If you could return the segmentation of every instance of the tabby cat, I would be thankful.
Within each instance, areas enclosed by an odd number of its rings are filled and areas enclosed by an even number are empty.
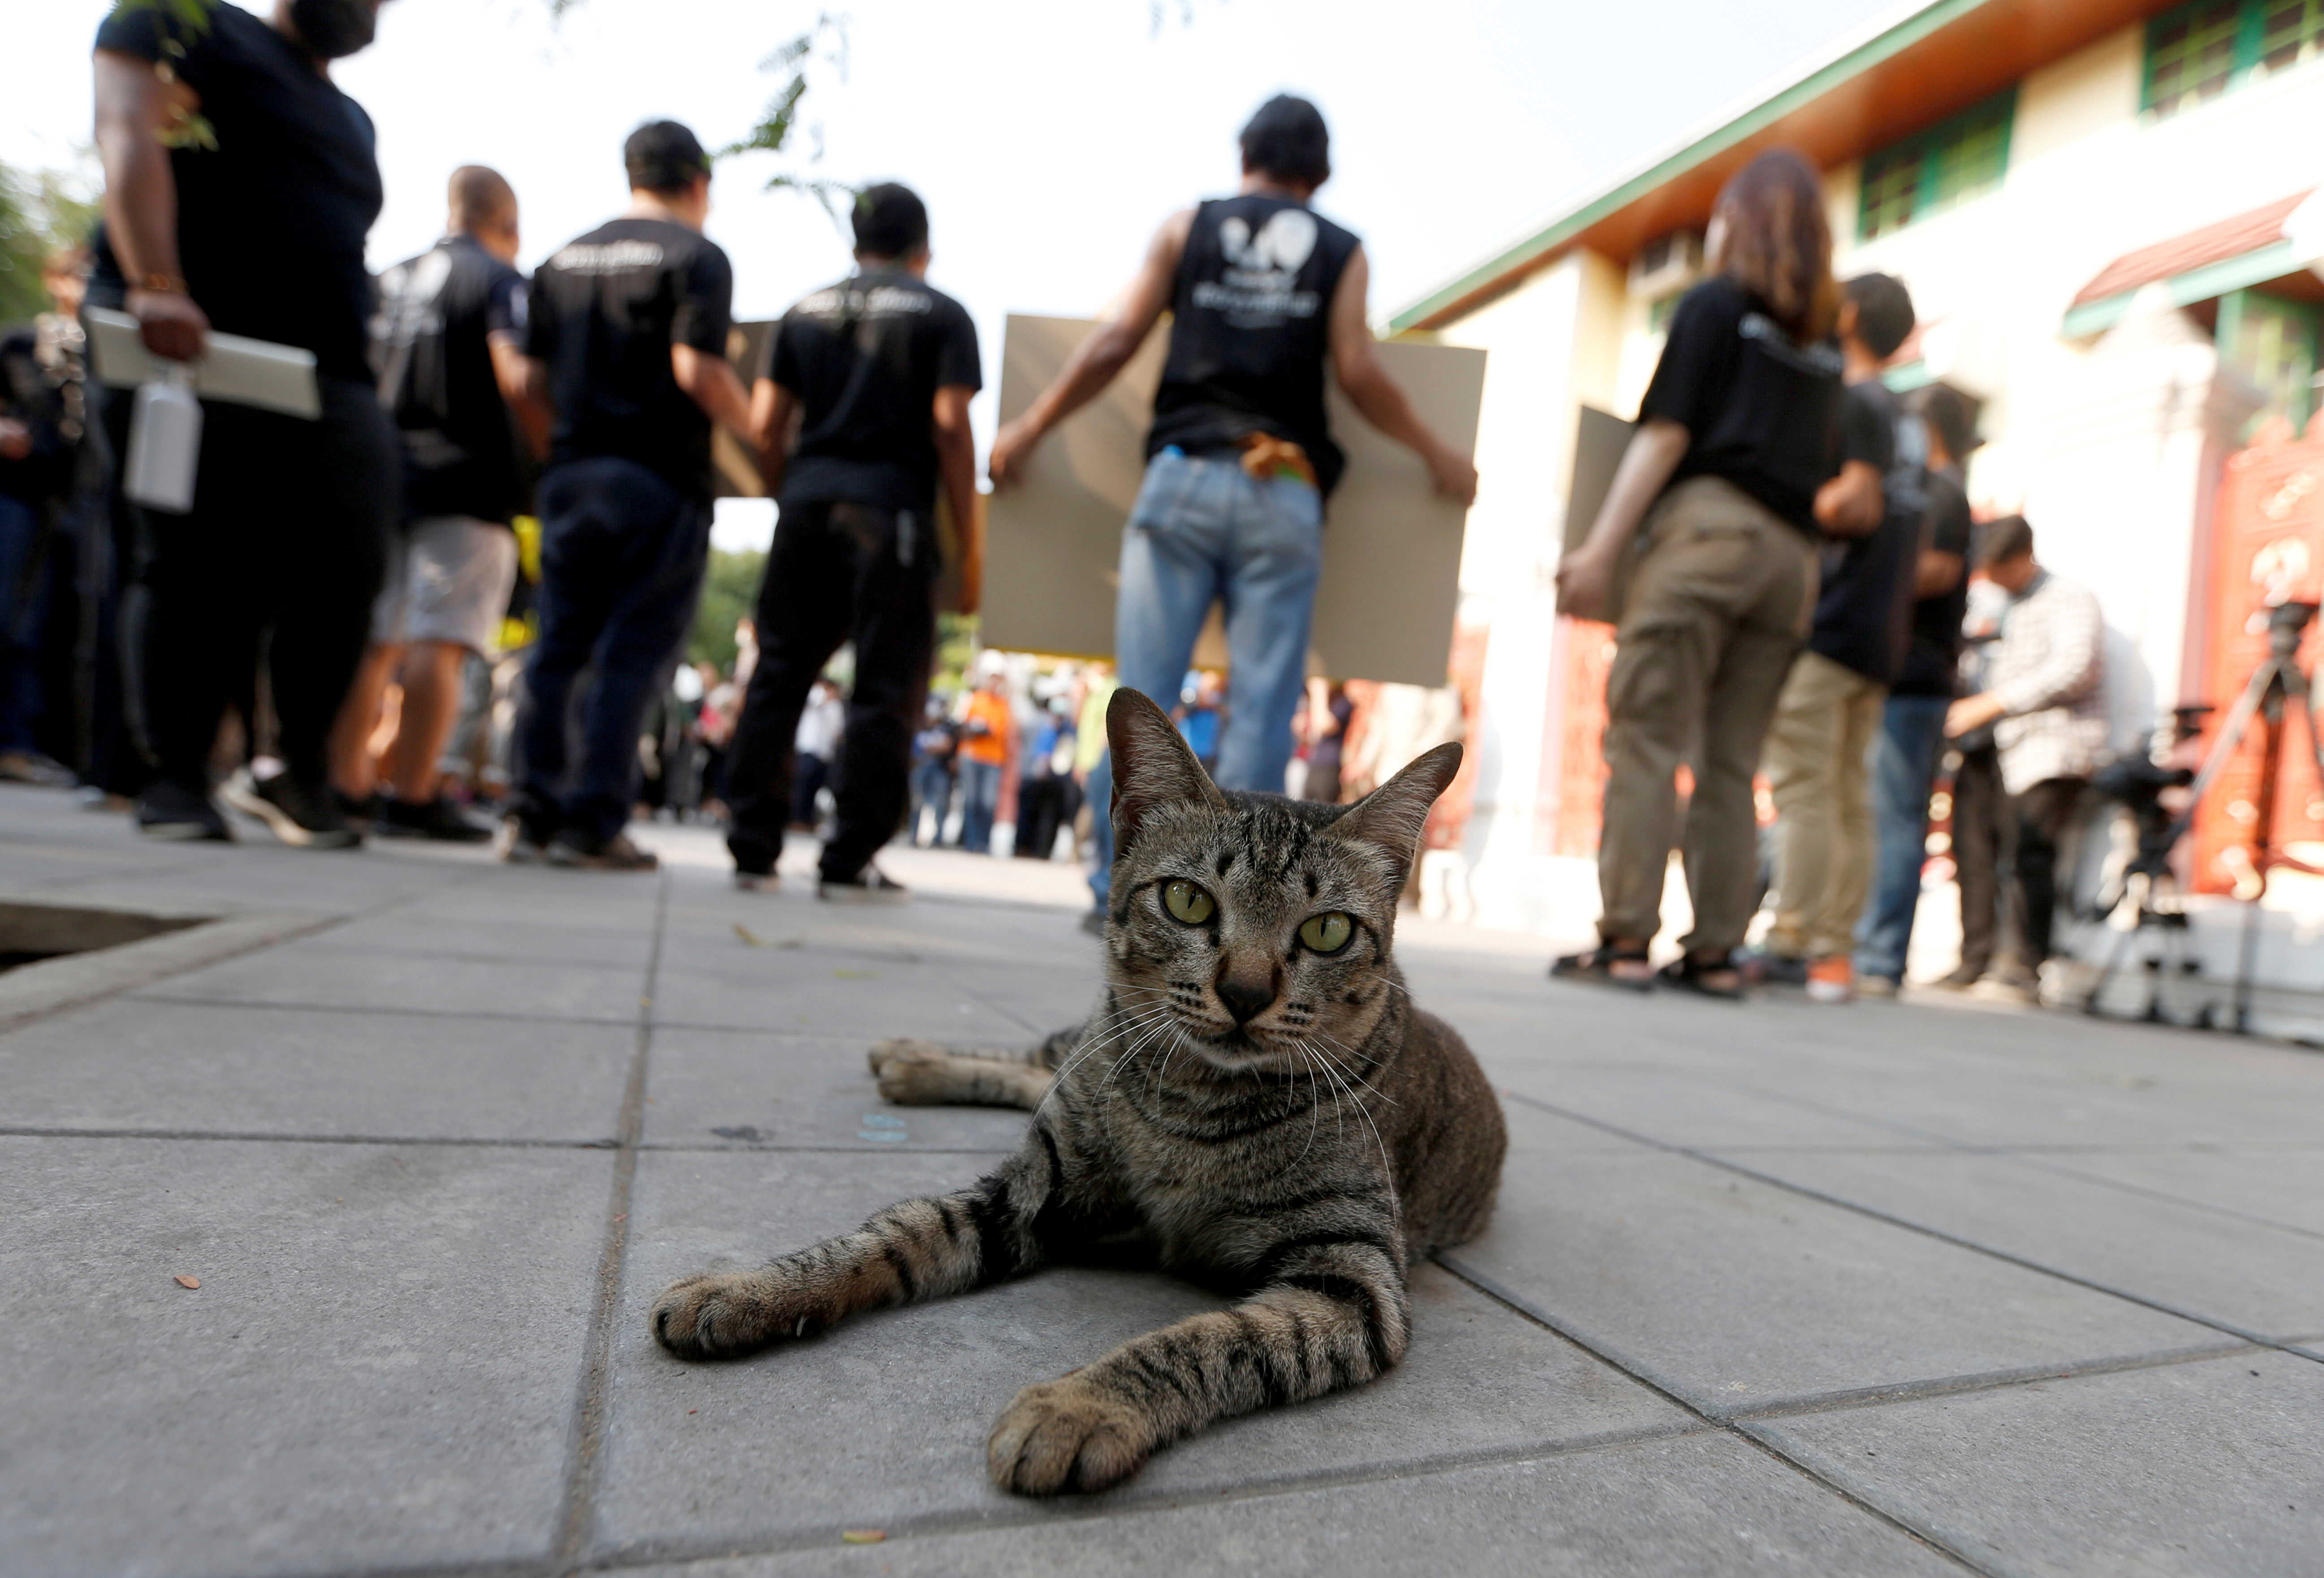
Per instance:
[[[1056,1262],[1133,1258],[1248,1297],[1130,1342],[1084,1367],[1020,1390],[989,1435],[987,1467],[1000,1487],[1027,1494],[1101,1490],[1132,1473],[1154,1450],[1221,1418],[1360,1385],[1399,1361],[1409,1341],[1408,1265],[1480,1232],[1494,1202],[1507,1137],[1498,1103],[1473,1057],[1452,1029],[1412,1006],[1389,953],[1397,905],[1429,807],[1456,772],[1462,748],[1440,745],[1360,802],[1346,807],[1215,789],[1162,711],[1128,688],[1109,704],[1117,846],[1103,992],[1089,1021],[1028,1052],[951,1055],[925,1042],[887,1042],[872,1053],[883,1093],[898,1102],[1019,1104],[1036,1112],[1023,1146],[973,1187],[890,1206],[856,1231],[746,1272],[698,1274],[670,1284],[651,1308],[654,1336],[681,1359],[727,1357],[819,1329],[852,1313],[964,1292]]]

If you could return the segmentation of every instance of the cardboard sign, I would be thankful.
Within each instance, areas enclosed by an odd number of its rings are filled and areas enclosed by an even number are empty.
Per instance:
[[[1111,660],[1121,535],[1144,474],[1143,447],[1167,343],[1167,325],[1157,328],[1106,392],[1047,436],[1020,482],[988,498],[982,640],[994,648]],[[1331,430],[1350,461],[1343,480],[1327,503],[1323,568],[1311,641],[1311,673],[1438,687],[1447,682],[1466,509],[1435,492],[1423,461],[1364,422],[1334,387],[1327,395]],[[1388,342],[1377,346],[1382,365],[1434,432],[1462,454],[1473,454],[1486,356],[1480,349]],[[999,408],[1003,423],[1021,414],[1095,326],[1091,320],[1010,315],[1007,326]],[[1200,666],[1222,664],[1214,606],[1211,638],[1196,648]]]

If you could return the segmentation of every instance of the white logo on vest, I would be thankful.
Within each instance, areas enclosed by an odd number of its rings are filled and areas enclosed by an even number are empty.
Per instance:
[[[1193,287],[1193,304],[1224,313],[1240,327],[1265,327],[1286,318],[1313,318],[1321,305],[1316,292],[1296,290],[1296,275],[1314,252],[1319,234],[1315,218],[1304,208],[1286,208],[1271,216],[1254,236],[1247,221],[1239,216],[1229,217],[1220,224],[1220,243],[1227,265],[1222,281],[1200,281]]]

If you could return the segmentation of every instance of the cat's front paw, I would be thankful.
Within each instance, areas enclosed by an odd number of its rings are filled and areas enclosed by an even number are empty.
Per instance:
[[[692,1360],[733,1357],[763,1346],[776,1338],[806,1334],[807,1321],[787,1315],[779,1291],[763,1272],[696,1274],[678,1279],[666,1287],[652,1306],[649,1322],[656,1340],[677,1358]]]
[[[1151,1428],[1134,1407],[1071,1377],[1024,1387],[1000,1417],[987,1441],[988,1470],[996,1486],[1029,1496],[1104,1490],[1127,1477],[1141,1465],[1151,1450]]]
[[[868,1049],[867,1059],[871,1073],[877,1076],[884,1076],[890,1064],[924,1063],[945,1058],[951,1055],[945,1047],[936,1043],[917,1038],[896,1038],[879,1042]]]

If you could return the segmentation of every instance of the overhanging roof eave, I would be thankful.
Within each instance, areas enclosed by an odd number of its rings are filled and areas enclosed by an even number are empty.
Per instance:
[[[1512,283],[1535,266],[1550,260],[1589,228],[1702,162],[1735,146],[1801,107],[1991,0],[1905,0],[1905,4],[1788,75],[1771,89],[1757,91],[1739,107],[1723,111],[1706,128],[1689,132],[1665,152],[1651,155],[1629,173],[1617,175],[1595,194],[1484,263],[1390,316],[1390,332],[1436,328],[1455,310]]]

